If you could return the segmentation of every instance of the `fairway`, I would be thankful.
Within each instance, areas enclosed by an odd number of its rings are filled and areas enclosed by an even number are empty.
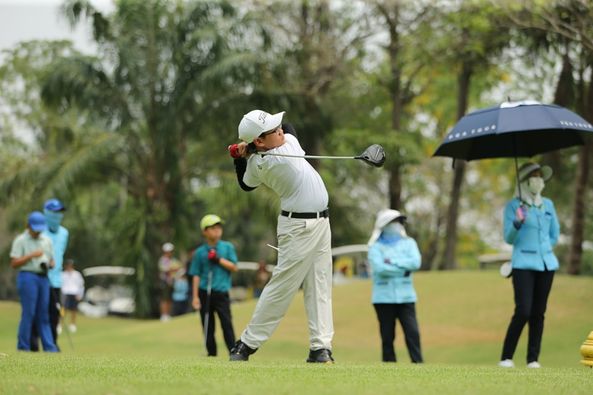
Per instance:
[[[63,333],[60,339],[62,353],[58,355],[16,353],[16,330],[20,308],[16,302],[0,302],[0,352],[6,354],[0,357],[0,394],[48,393],[53,394],[141,394],[158,393],[177,394],[367,394],[387,393],[490,394],[593,394],[593,370],[580,365],[579,347],[593,328],[589,304],[593,295],[593,278],[557,275],[550,299],[540,361],[545,368],[538,370],[525,369],[525,331],[515,357],[517,368],[506,370],[497,367],[502,339],[513,309],[511,282],[499,277],[495,271],[465,272],[420,272],[415,278],[419,297],[418,314],[426,365],[418,366],[410,365],[399,326],[396,349],[400,363],[393,365],[381,364],[377,323],[370,301],[370,282],[361,280],[334,287],[334,316],[335,326],[334,353],[337,363],[332,366],[312,366],[304,363],[307,353],[307,329],[301,294],[297,295],[286,316],[273,336],[247,363],[229,363],[219,336],[219,358],[206,358],[197,316],[192,314],[167,322],[122,319],[116,318],[94,319],[81,317],[78,332],[72,336],[74,350]],[[254,301],[233,305],[235,328],[238,335],[249,319],[254,307]]]

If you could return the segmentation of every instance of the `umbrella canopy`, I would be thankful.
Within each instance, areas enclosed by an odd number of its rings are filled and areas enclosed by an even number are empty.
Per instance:
[[[542,104],[535,101],[524,101],[520,102],[506,102],[496,106],[476,111],[462,117],[445,138],[443,142],[432,156],[439,156],[450,157],[469,161],[478,159],[512,157],[528,157],[555,150],[584,144],[583,137],[589,134],[593,137],[593,125],[568,109],[555,105]]]

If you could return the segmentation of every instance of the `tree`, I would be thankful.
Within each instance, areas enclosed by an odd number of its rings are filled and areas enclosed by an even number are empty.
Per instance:
[[[388,38],[385,48],[389,72],[382,84],[388,91],[391,106],[390,119],[391,138],[401,144],[407,135],[404,131],[404,122],[409,121],[412,117],[407,108],[424,87],[418,86],[418,75],[427,64],[422,53],[427,44],[421,41],[427,34],[426,29],[434,17],[435,9],[431,2],[409,3],[394,1],[373,1],[373,6],[382,22],[381,29],[387,30]],[[402,196],[403,188],[403,173],[406,162],[405,156],[400,153],[401,149],[394,149],[387,165],[390,174],[389,185],[390,207],[403,208]]]
[[[73,0],[63,4],[64,13],[73,24],[86,20],[91,22],[99,53],[97,58],[70,52],[58,58],[40,83],[43,103],[57,113],[60,119],[71,119],[70,129],[79,139],[56,146],[76,159],[67,163],[52,157],[53,161],[35,163],[16,173],[6,181],[5,186],[16,186],[21,179],[25,179],[33,166],[44,167],[55,174],[50,185],[55,189],[72,187],[76,183],[79,195],[85,187],[90,191],[94,185],[115,186],[116,195],[112,197],[108,223],[119,236],[111,247],[118,251],[117,262],[136,267],[136,298],[138,315],[149,316],[155,308],[154,291],[156,280],[156,263],[162,241],[173,240],[186,245],[192,211],[188,199],[188,143],[202,137],[209,142],[208,126],[213,124],[209,117],[211,109],[226,100],[217,93],[231,90],[241,55],[230,48],[233,25],[226,20],[235,11],[228,3],[219,1],[177,2],[159,1],[120,1],[112,15],[104,15],[93,8],[90,2]],[[99,155],[92,139],[99,140],[108,155]],[[93,158],[92,162],[79,161],[84,152]]]
[[[479,72],[492,67],[504,48],[509,44],[509,38],[502,25],[500,12],[480,2],[463,2],[458,10],[453,10],[447,14],[446,23],[442,31],[444,39],[444,43],[449,49],[448,63],[452,64],[457,73],[458,88],[457,93],[457,119],[461,118],[467,111],[472,77]],[[439,263],[439,269],[454,269],[456,265],[457,226],[462,185],[466,169],[465,161],[455,161],[455,165],[446,224],[445,247]]]
[[[593,5],[583,0],[565,0],[550,4],[544,3],[529,7],[523,3],[514,4],[506,9],[508,15],[515,25],[523,29],[526,34],[539,39],[532,47],[537,50],[543,42],[545,48],[552,47],[562,54],[562,69],[557,86],[554,103],[574,109],[590,122],[593,122],[593,86],[591,78],[593,77],[593,30],[590,21],[593,16]],[[584,236],[586,225],[586,195],[589,181],[591,146],[591,141],[586,141],[585,145],[579,149],[574,187],[570,250],[568,256],[568,273],[579,274],[581,270]],[[574,81],[573,74],[578,75],[578,80]],[[576,72],[572,62],[578,65]],[[585,77],[585,70],[589,70],[589,75]]]

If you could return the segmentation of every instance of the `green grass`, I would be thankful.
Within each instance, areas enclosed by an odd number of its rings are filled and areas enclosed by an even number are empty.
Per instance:
[[[380,363],[380,342],[376,319],[370,302],[370,282],[358,281],[334,287],[334,355],[338,363],[332,366],[312,366],[304,363],[308,347],[306,322],[301,293],[296,297],[287,315],[270,340],[246,363],[228,363],[222,340],[218,341],[220,358],[205,358],[198,317],[193,313],[167,323],[113,318],[95,319],[80,317],[78,332],[72,336],[74,349],[70,348],[66,335],[60,337],[62,353],[58,355],[23,353],[16,353],[16,332],[20,311],[18,303],[0,302],[0,394],[190,394],[375,394],[400,392],[437,394],[593,394],[593,370],[580,365],[579,348],[593,327],[592,309],[593,279],[557,275],[550,298],[540,361],[545,367],[539,370],[524,369],[526,331],[522,337],[515,358],[517,369],[505,370],[496,367],[505,330],[513,310],[511,282],[498,277],[495,271],[477,272],[445,272],[421,273],[414,277],[420,300],[417,305],[424,355],[427,363],[422,366],[410,365],[399,327],[396,346],[400,363],[388,365]],[[251,317],[255,301],[232,305],[237,336]]]

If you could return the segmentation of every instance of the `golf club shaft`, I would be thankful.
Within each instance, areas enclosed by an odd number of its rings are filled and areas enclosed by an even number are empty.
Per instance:
[[[207,288],[207,293],[206,310],[204,318],[204,345],[206,349],[206,353],[208,356],[208,348],[207,346],[209,330],[210,310],[210,303],[211,293],[212,281],[213,273],[211,268],[209,268]]]
[[[271,153],[267,153],[263,152],[265,153],[257,153],[262,156],[267,155],[272,156],[287,157],[296,158],[317,159],[358,159],[357,157],[349,156],[328,156],[306,155],[297,155],[285,154]]]

